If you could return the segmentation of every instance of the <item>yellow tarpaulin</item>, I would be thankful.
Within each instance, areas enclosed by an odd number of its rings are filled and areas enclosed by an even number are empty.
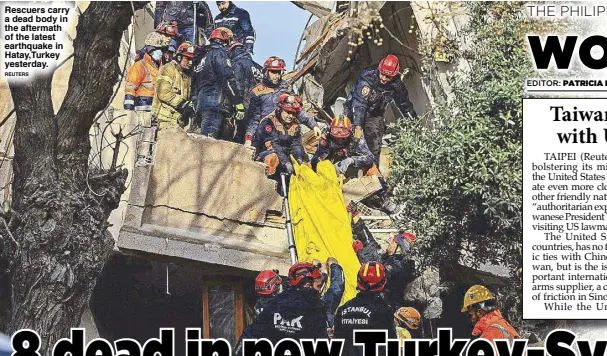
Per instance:
[[[289,203],[295,241],[299,262],[311,262],[315,258],[324,263],[328,257],[335,257],[343,268],[345,277],[345,290],[342,300],[342,304],[356,295],[356,279],[360,264],[352,248],[352,233],[349,215],[346,210],[342,192],[343,182],[338,179],[334,168],[330,161],[320,161],[317,166],[317,173],[306,165],[299,165],[294,161],[295,175],[291,176],[289,191]]]

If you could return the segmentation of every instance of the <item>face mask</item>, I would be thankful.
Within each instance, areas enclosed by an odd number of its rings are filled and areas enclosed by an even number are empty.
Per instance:
[[[156,61],[159,61],[162,57],[162,51],[160,50],[154,50],[151,54],[152,59]]]

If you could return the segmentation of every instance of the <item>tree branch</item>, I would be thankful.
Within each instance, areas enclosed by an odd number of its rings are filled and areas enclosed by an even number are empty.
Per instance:
[[[131,22],[133,11],[143,8],[148,2],[92,2],[86,11],[80,16],[77,28],[77,35],[74,41],[74,62],[65,99],[57,115],[59,126],[60,153],[66,154],[83,147],[89,148],[88,132],[93,122],[95,115],[106,107],[119,76],[118,58],[120,51],[120,38]]]

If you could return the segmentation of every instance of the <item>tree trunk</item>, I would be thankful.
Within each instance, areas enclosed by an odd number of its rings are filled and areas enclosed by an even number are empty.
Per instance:
[[[115,242],[107,230],[109,214],[117,207],[124,189],[127,172],[123,170],[98,172],[89,171],[88,160],[90,149],[88,133],[96,114],[107,106],[120,74],[118,60],[121,37],[130,23],[134,10],[142,8],[147,2],[92,2],[87,10],[80,16],[74,46],[73,67],[66,96],[59,112],[54,114],[51,99],[52,74],[37,77],[29,82],[9,82],[17,117],[14,138],[14,193],[8,233],[0,223],[2,256],[8,262],[11,286],[11,306],[7,332],[11,333],[23,328],[29,328],[38,332],[42,340],[41,354],[50,355],[54,344],[61,338],[69,336],[69,329],[79,325],[81,316],[89,301],[92,291]]]

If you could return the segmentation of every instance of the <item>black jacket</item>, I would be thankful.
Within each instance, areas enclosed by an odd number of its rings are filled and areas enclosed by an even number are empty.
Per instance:
[[[315,290],[306,288],[298,289],[293,288],[285,291],[273,298],[270,302],[257,317],[243,332],[234,352],[235,356],[242,355],[242,340],[266,338],[275,345],[284,338],[290,338],[299,341],[299,339],[328,339],[326,308],[320,297],[319,293]]]
[[[378,330],[388,330],[388,339],[398,339],[393,321],[393,312],[386,302],[379,293],[371,292],[359,292],[356,297],[352,299],[339,308],[336,313],[334,329],[335,330],[334,337],[345,341],[341,356],[364,356],[362,346],[353,346],[353,330],[360,330],[369,329]],[[386,355],[385,347],[380,346],[378,356]]]
[[[154,26],[156,29],[161,22],[169,22],[176,21],[180,31],[184,28],[193,26],[194,22],[194,2],[190,1],[157,1],[154,16]],[[208,28],[212,27],[213,21],[211,10],[205,1],[200,1],[196,3],[196,26],[205,30]]]
[[[412,282],[415,276],[415,262],[407,256],[400,254],[388,255],[383,253],[381,261],[387,270],[386,273],[388,280],[384,291],[384,295],[388,304],[394,309],[401,307],[404,302],[404,292],[407,285]]]

